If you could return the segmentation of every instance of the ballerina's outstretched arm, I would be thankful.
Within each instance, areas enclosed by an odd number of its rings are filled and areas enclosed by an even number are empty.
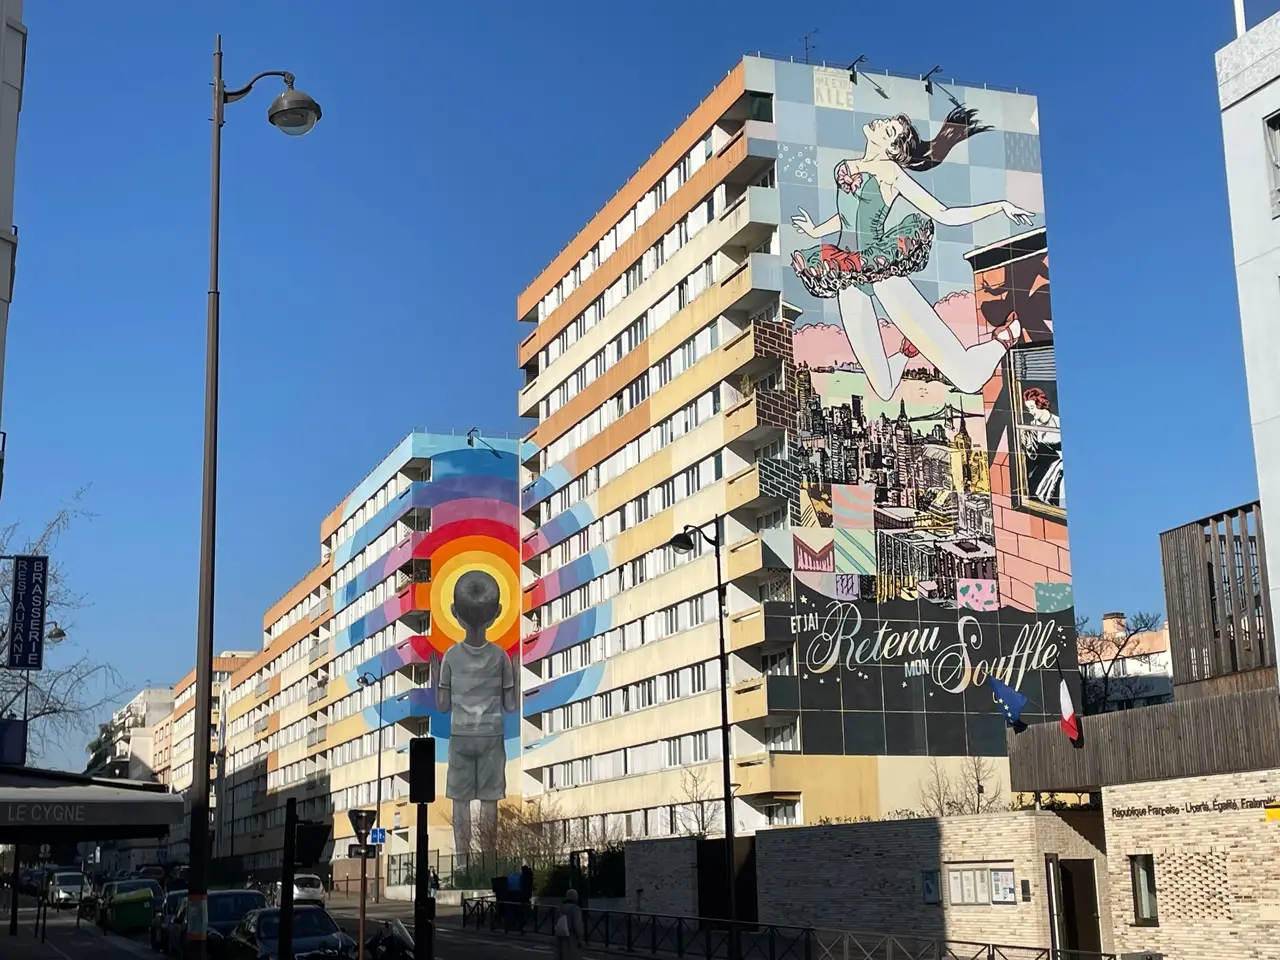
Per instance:
[[[904,173],[897,181],[899,195],[906,199],[924,214],[943,226],[962,226],[1001,213],[1019,225],[1030,226],[1033,222],[1033,214],[1007,201],[997,201],[968,206],[948,207],[912,178]]]
[[[845,224],[840,214],[836,214],[820,224],[815,224],[810,215],[804,208],[798,208],[799,213],[792,217],[793,226],[801,233],[815,239],[843,231]]]

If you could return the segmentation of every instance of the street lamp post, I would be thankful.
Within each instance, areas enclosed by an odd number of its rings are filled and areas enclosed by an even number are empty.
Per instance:
[[[209,755],[212,699],[218,404],[220,190],[221,134],[225,106],[246,97],[258,81],[267,77],[281,77],[286,87],[268,108],[268,121],[290,137],[309,133],[321,116],[320,106],[309,96],[294,89],[294,75],[283,71],[267,71],[256,75],[243,87],[228,91],[223,80],[221,39],[218,35],[213,56],[213,113],[212,117],[209,282],[207,298],[207,325],[202,498],[195,694],[195,746],[189,850],[188,923],[184,944],[185,957],[202,960],[206,952],[210,799]]]
[[[381,670],[377,677],[367,672],[358,677],[359,686],[367,687],[377,683],[378,711],[378,727],[376,748],[377,752],[377,781],[375,789],[376,796],[375,803],[376,808],[375,827],[380,827],[382,778],[383,728],[383,681],[385,677],[385,671]],[[380,869],[382,854],[380,850],[375,862],[375,903],[380,903]]]
[[[735,839],[736,829],[733,808],[733,789],[730,741],[731,733],[728,703],[729,663],[724,623],[727,600],[722,567],[721,542],[723,538],[723,518],[716,518],[716,536],[709,536],[702,527],[688,525],[670,538],[669,545],[678,553],[690,553],[696,548],[695,535],[714,547],[717,588],[717,620],[719,635],[719,648],[721,735],[724,818],[725,822],[725,860],[730,956],[735,956],[737,908],[735,874]]]

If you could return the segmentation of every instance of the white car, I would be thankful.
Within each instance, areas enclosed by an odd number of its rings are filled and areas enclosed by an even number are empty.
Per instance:
[[[80,872],[68,871],[60,871],[50,874],[46,894],[47,902],[56,909],[78,905],[82,897],[82,893],[88,889],[89,885],[85,877]]]
[[[317,875],[305,874],[299,874],[294,877],[293,890],[293,903],[298,906],[307,905],[326,906],[327,894],[323,881]],[[281,887],[279,882],[276,882],[276,901],[278,905]]]

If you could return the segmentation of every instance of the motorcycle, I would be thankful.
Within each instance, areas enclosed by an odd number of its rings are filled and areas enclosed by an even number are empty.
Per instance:
[[[393,919],[385,922],[370,935],[366,937],[365,960],[414,960],[415,943],[412,936],[400,919]]]

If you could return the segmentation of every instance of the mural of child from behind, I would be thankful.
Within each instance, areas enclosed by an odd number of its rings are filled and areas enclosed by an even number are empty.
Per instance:
[[[502,612],[498,582],[485,571],[471,570],[458,577],[451,610],[465,630],[465,640],[452,646],[442,658],[436,683],[437,709],[451,715],[446,788],[446,796],[452,801],[455,851],[462,854],[473,850],[472,801],[479,801],[481,839],[495,835],[498,802],[506,795],[504,724],[504,713],[517,710],[516,675],[509,654],[487,639],[486,632]]]

